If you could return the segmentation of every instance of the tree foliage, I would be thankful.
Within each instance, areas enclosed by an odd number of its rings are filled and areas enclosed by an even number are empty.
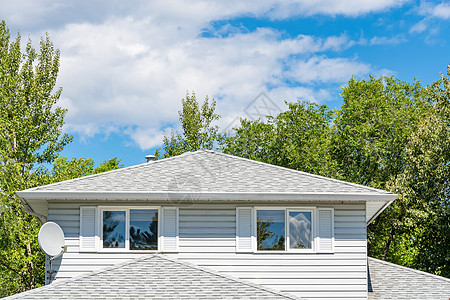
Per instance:
[[[170,135],[164,135],[163,140],[163,145],[164,153],[160,154],[158,151],[155,156],[165,158],[181,154],[188,151],[195,151],[201,149],[212,149],[217,138],[218,132],[218,126],[212,124],[221,117],[215,113],[216,101],[212,98],[211,104],[207,95],[201,107],[197,100],[194,91],[191,95],[187,93],[185,98],[182,101],[182,109],[179,113],[179,119],[183,131],[181,135],[173,130]]]
[[[56,80],[59,69],[59,50],[55,49],[48,35],[41,39],[38,52],[33,47],[30,39],[22,54],[20,34],[12,40],[4,20],[0,24],[0,287],[0,297],[9,295],[43,285],[45,280],[44,263],[45,257],[40,250],[37,239],[37,235],[40,225],[33,215],[32,210],[15,195],[15,191],[21,190],[44,184],[77,177],[120,167],[119,162],[116,158],[107,161],[97,168],[93,168],[93,160],[75,159],[70,161],[58,157],[61,150],[72,140],[71,136],[62,133],[66,109],[56,106],[61,94],[61,89],[55,89]],[[54,167],[49,172],[45,166],[50,164]]]
[[[332,157],[338,165],[339,175],[350,181],[388,190],[398,194],[398,199],[385,210],[368,228],[369,254],[396,263],[421,269],[446,276],[450,276],[449,251],[448,236],[449,182],[450,154],[448,78],[444,78],[425,88],[417,81],[411,84],[392,78],[385,78],[356,81],[352,79],[342,92],[344,103],[335,121],[332,145]]]
[[[414,253],[410,253],[413,248],[406,242],[414,235],[417,228],[412,220],[421,216],[423,208],[411,202],[412,198],[405,194],[405,185],[400,182],[400,178],[405,171],[411,158],[407,151],[407,146],[411,139],[412,133],[416,131],[425,113],[431,108],[424,96],[425,91],[418,80],[411,84],[389,77],[384,77],[376,79],[372,77],[368,80],[359,80],[351,79],[342,92],[343,104],[334,122],[331,149],[332,159],[337,163],[339,175],[346,180],[399,193],[399,198],[374,222],[369,227],[369,251],[371,255],[399,263],[406,264],[410,263]]]
[[[48,35],[41,39],[39,52],[33,48],[31,40],[29,40],[23,54],[20,47],[21,38],[19,34],[16,39],[10,42],[10,33],[4,21],[0,24],[0,139],[1,163],[5,165],[14,163],[20,165],[20,171],[22,176],[33,167],[34,163],[51,163],[66,144],[73,140],[70,136],[62,133],[63,120],[66,113],[65,109],[55,106],[61,95],[61,88],[54,91],[59,67],[59,50],[54,49],[53,45]]]
[[[34,50],[30,39],[23,54],[21,50],[21,38],[19,34],[13,41],[4,21],[0,22],[0,181],[1,197],[0,242],[0,274],[2,290],[2,296],[39,286],[43,283],[43,257],[40,253],[36,238],[39,225],[35,218],[27,213],[21,201],[14,195],[14,191],[32,187],[39,183],[37,176],[33,171],[35,164],[52,163],[64,146],[71,141],[71,137],[62,133],[63,120],[66,110],[55,106],[61,94],[61,89],[54,90],[59,67],[59,51],[54,49],[53,45],[48,36],[41,39],[39,51]]]
[[[43,285],[44,281],[44,255],[41,254],[36,236],[40,226],[38,222],[30,215],[24,211],[23,206],[14,194],[10,192],[1,192],[0,233],[0,298],[35,287]]]
[[[235,129],[235,135],[222,135],[219,142],[223,152],[243,157],[307,172],[311,172],[321,175],[332,175],[334,167],[328,151],[330,127],[333,116],[333,112],[324,105],[299,101],[294,103],[286,103],[288,109],[277,116],[268,118],[266,123],[259,120],[252,121],[241,118],[241,126]]]
[[[74,158],[70,160],[61,156],[54,161],[50,170],[45,167],[41,167],[34,173],[38,176],[40,185],[48,184],[62,181],[87,176],[121,168],[124,167],[116,157],[104,161],[99,166],[95,167],[94,160],[85,158]]]
[[[405,180],[416,188],[412,196],[416,197],[418,202],[425,198],[427,202],[425,218],[421,222],[422,230],[416,239],[417,253],[412,264],[423,270],[439,274],[450,278],[450,185],[449,181],[450,175],[450,64],[447,70],[448,77],[443,76],[440,80],[427,88],[427,97],[432,104],[432,108],[426,116],[421,120],[419,128],[413,135],[408,150],[413,158],[408,170],[405,174]],[[416,177],[411,176],[418,173]]]

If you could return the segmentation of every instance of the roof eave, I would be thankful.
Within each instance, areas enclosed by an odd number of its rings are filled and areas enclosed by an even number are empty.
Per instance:
[[[366,223],[366,225],[368,225],[384,211],[388,206],[394,202],[398,195],[395,195],[397,196],[393,199],[387,202],[373,215],[372,215]]]
[[[299,201],[305,200],[312,201],[383,201],[389,203],[395,199],[398,195],[390,193],[383,194],[373,193],[282,193],[234,192],[174,192],[161,191],[153,192],[143,192],[139,191],[133,192],[91,191],[86,191],[82,192],[76,191],[19,191],[15,193],[21,198],[32,201],[35,200],[102,200],[119,201],[123,200],[150,201],[166,201],[187,199],[193,201],[216,201],[221,200],[244,201],[266,201],[270,200]]]

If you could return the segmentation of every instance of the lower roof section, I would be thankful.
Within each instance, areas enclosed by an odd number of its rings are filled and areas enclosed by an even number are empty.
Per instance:
[[[58,281],[46,286],[11,296],[3,299],[300,299],[294,296],[275,291],[265,287],[214,272],[207,269],[158,254],[154,254],[136,259],[71,279]]]
[[[396,299],[403,300],[427,300],[446,300],[450,299],[450,279],[438,276],[391,263],[368,257],[368,266],[369,276],[368,280],[369,300]]]

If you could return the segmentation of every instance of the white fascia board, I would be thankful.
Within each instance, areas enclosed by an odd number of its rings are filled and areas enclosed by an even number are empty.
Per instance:
[[[173,200],[200,201],[218,201],[222,200],[227,201],[268,201],[272,200],[289,201],[378,201],[389,202],[397,198],[397,194],[385,193],[387,194],[365,193],[256,193],[250,192],[246,193],[238,192],[164,192],[123,192],[101,191],[80,192],[78,191],[21,191],[15,193],[20,197],[31,201],[36,200],[108,200],[112,201],[129,200],[146,200],[169,201]]]

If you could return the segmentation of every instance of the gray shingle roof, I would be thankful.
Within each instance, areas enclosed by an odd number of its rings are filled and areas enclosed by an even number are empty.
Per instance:
[[[136,259],[71,279],[58,281],[46,286],[11,296],[4,299],[299,299],[293,296],[288,295],[251,283],[225,276],[206,269],[157,254]]]
[[[369,280],[369,300],[394,299],[404,300],[421,299],[446,300],[450,299],[450,279],[445,278],[398,265],[372,258],[368,258]]]
[[[182,155],[99,174],[30,189],[25,191],[44,192],[60,191],[81,192],[93,191],[100,192],[177,192],[262,193],[329,193],[368,194],[381,195],[392,194],[385,191],[323,177],[238,157],[207,150],[201,150],[194,152],[189,152]]]

